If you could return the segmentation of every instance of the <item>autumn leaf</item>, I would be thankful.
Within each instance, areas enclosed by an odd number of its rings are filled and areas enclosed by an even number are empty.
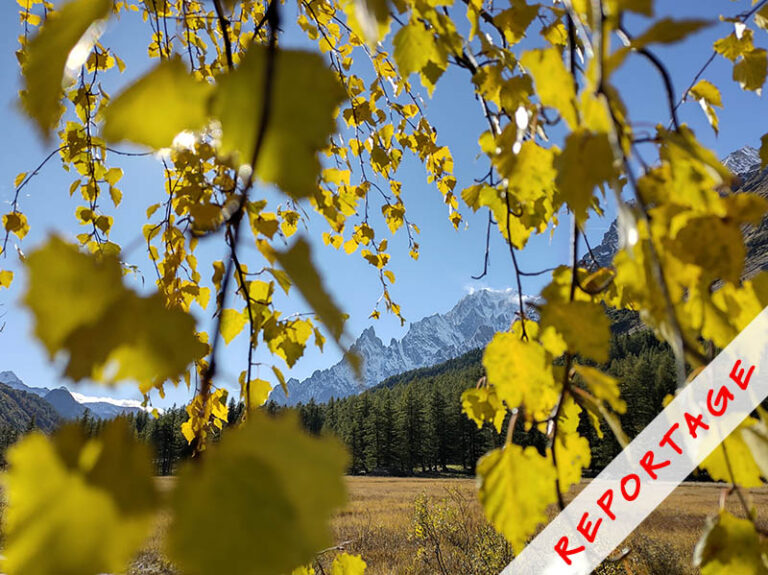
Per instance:
[[[558,302],[548,303],[541,307],[541,327],[545,328],[550,326],[562,335],[570,351],[600,363],[607,362],[611,331],[611,323],[600,304],[580,301]]]
[[[168,379],[173,379],[182,375],[190,363],[204,355],[208,348],[195,336],[195,322],[192,316],[177,309],[168,309],[159,295],[143,297],[124,287],[119,263],[115,258],[108,256],[99,257],[82,253],[54,236],[42,247],[31,253],[27,259],[29,279],[25,302],[33,314],[35,333],[53,358],[61,350],[68,354],[65,370],[66,374],[76,380],[90,378],[107,382],[129,379],[139,382],[142,390],[146,391]]]
[[[343,474],[347,463],[346,453],[334,439],[311,437],[301,431],[295,417],[273,418],[261,413],[252,413],[244,427],[229,431],[220,442],[208,449],[204,461],[186,466],[180,474],[172,497],[173,523],[168,532],[170,554],[185,571],[193,575],[217,575],[221,572],[260,575],[288,572],[296,566],[306,563],[331,542],[328,522],[333,512],[345,501]],[[212,515],[216,517],[216,529],[207,530],[204,538],[200,538],[200,526],[210,523]]]
[[[613,164],[613,154],[610,143],[606,134],[597,134],[582,130],[572,132],[567,136],[564,150],[555,160],[555,167],[558,172],[556,181],[558,188],[564,199],[579,221],[586,221],[587,213],[593,202],[593,194],[596,187],[614,178],[616,173]]]
[[[185,130],[194,131],[205,126],[208,116],[208,101],[213,90],[209,84],[195,80],[179,57],[163,61],[119,95],[105,108],[103,135],[106,140],[116,142],[126,140],[158,149],[171,146],[176,135]],[[135,121],[140,116],[143,121]]]
[[[311,260],[309,244],[301,237],[289,250],[275,252],[276,257],[293,284],[307,301],[334,338],[338,342],[343,334],[345,318],[323,286],[320,276]]]
[[[294,198],[306,197],[314,194],[321,167],[317,152],[325,148],[331,135],[335,132],[334,112],[346,96],[335,76],[326,66],[320,54],[299,50],[279,49],[274,64],[274,77],[271,82],[271,103],[267,129],[255,172],[263,181],[276,184],[285,193]],[[212,101],[212,113],[222,124],[222,153],[236,155],[238,164],[250,164],[261,119],[261,113],[265,91],[265,70],[269,56],[267,48],[254,42],[249,48],[240,65],[235,71],[220,78]]]
[[[573,79],[565,67],[561,53],[556,47],[542,50],[532,50],[524,53],[520,59],[521,63],[534,79],[537,94],[542,105],[556,109],[571,128],[574,129],[578,126],[575,88],[573,84]]]
[[[27,113],[36,123],[42,134],[47,137],[58,121],[61,114],[60,100],[62,93],[62,83],[68,60],[76,50],[90,50],[89,38],[83,38],[90,26],[96,21],[108,17],[112,7],[112,0],[71,0],[49,15],[40,31],[30,42],[27,48],[26,62],[22,69],[24,81],[24,88],[21,93],[22,103]]]
[[[8,502],[3,518],[6,538],[4,553],[3,570],[10,574],[44,575],[48,574],[121,572],[150,533],[157,500],[153,479],[153,467],[148,448],[136,440],[124,420],[118,419],[108,423],[99,437],[88,438],[80,427],[73,425],[62,427],[50,439],[38,432],[32,433],[11,448],[8,454],[9,469],[5,491]]]
[[[537,527],[547,519],[546,508],[555,501],[555,491],[553,487],[556,473],[549,459],[539,454],[534,447],[522,447],[512,444],[508,444],[501,448],[495,449],[483,456],[477,463],[477,474],[480,482],[479,497],[486,516],[491,523],[510,543],[516,553],[520,552]]]

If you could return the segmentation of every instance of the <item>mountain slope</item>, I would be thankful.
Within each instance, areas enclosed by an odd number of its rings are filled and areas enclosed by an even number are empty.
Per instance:
[[[53,390],[43,387],[29,387],[11,371],[1,371],[0,376],[0,383],[5,385],[15,390],[31,394],[43,399],[49,403],[62,419],[72,419],[80,417],[87,408],[93,417],[104,419],[111,419],[123,413],[136,413],[142,410],[136,405],[126,405],[126,403],[135,404],[139,402],[123,400],[113,400],[105,398],[91,398],[78,394],[77,399],[65,386]]]
[[[35,394],[13,388],[0,382],[0,426],[13,428],[18,431],[25,431],[32,420],[38,429],[48,432],[53,430],[59,422],[59,416],[50,404]]]
[[[745,146],[722,159],[723,164],[739,177],[740,185],[734,193],[748,192],[755,193],[768,199],[768,169],[760,171],[761,161],[757,150],[749,146]],[[744,233],[745,245],[747,249],[747,254],[743,276],[747,279],[762,270],[768,269],[768,217],[765,217],[759,226],[750,226],[745,228]],[[592,249],[592,254],[588,254],[581,260],[580,265],[587,267],[596,263],[600,267],[605,267],[611,265],[614,256],[620,247],[618,220],[614,220],[600,243]]]
[[[289,394],[287,399],[279,387],[272,392],[271,399],[282,404],[294,405],[299,402],[306,403],[311,397],[320,402],[334,397],[339,398],[358,393],[392,376],[414,369],[435,365],[487,344],[496,331],[507,329],[515,318],[517,297],[513,290],[495,291],[483,289],[467,295],[445,314],[435,314],[413,323],[401,340],[392,339],[387,346],[377,337],[373,326],[365,329],[351,348],[361,356],[363,363],[363,381],[356,380],[348,363],[343,360],[330,368],[316,371],[308,378],[300,382],[294,378],[288,381]]]

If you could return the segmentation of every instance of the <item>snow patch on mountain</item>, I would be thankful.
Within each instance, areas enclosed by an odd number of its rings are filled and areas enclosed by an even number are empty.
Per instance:
[[[0,382],[12,388],[34,394],[48,401],[62,418],[71,419],[79,417],[88,409],[92,416],[103,419],[111,419],[119,415],[149,409],[141,406],[141,402],[135,400],[88,396],[76,392],[72,392],[65,387],[61,387],[54,389],[43,387],[31,387],[27,385],[11,371],[1,371],[0,376]]]
[[[720,161],[735,174],[743,178],[748,174],[760,168],[761,162],[759,151],[751,146],[744,146],[744,147],[729,154]]]
[[[410,370],[440,363],[487,344],[495,332],[509,328],[518,310],[518,295],[512,290],[477,289],[473,291],[459,301],[451,310],[444,314],[434,314],[412,323],[402,339],[392,339],[387,345],[377,336],[372,326],[364,330],[351,349],[361,357],[363,364],[362,380],[358,380],[347,361],[343,360],[328,369],[317,370],[308,378],[302,381],[292,378],[287,383],[289,393],[287,399],[281,388],[275,388],[270,398],[281,404],[305,403],[311,399],[320,402],[359,393],[391,376]],[[530,302],[532,298],[525,296],[524,305]]]

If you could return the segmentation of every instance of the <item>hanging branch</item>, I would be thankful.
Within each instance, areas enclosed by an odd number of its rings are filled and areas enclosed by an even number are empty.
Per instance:
[[[255,138],[255,143],[250,163],[251,169],[244,183],[242,192],[237,199],[237,207],[226,224],[230,247],[230,255],[227,262],[220,292],[221,305],[223,309],[237,258],[236,252],[245,208],[249,193],[254,183],[255,171],[266,134],[271,115],[277,48],[277,35],[280,19],[279,12],[276,0],[271,0],[265,15],[266,21],[269,25],[268,49],[265,70],[264,96],[260,113],[259,125]],[[209,363],[202,376],[200,384],[200,395],[205,406],[210,395],[212,381],[217,369],[216,356],[220,339],[222,315],[219,311],[215,322]],[[248,381],[246,385],[246,401],[249,394],[248,385],[252,363],[252,340],[249,349]],[[195,438],[195,450],[199,449],[199,438]]]

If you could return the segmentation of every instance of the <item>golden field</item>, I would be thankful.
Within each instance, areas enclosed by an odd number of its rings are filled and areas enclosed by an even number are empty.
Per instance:
[[[368,575],[425,575],[430,574],[495,575],[512,558],[508,545],[486,524],[476,497],[475,482],[471,479],[447,479],[348,477],[349,499],[346,507],[335,516],[332,523],[335,541],[348,552],[362,555],[368,564]],[[708,515],[717,513],[724,488],[714,484],[683,484],[630,537],[623,547],[630,547],[630,552],[622,562],[605,565],[599,574],[669,575],[698,573],[691,565],[693,549]],[[169,575],[175,573],[171,565],[162,559],[158,551],[162,525],[157,536],[139,556],[129,572],[133,575]],[[764,527],[768,527],[768,489],[756,489],[749,492]],[[736,494],[726,498],[726,507],[737,516],[743,516]],[[331,549],[320,555],[317,559],[327,574],[335,551]],[[173,479],[161,479],[161,485],[170,489]],[[316,572],[323,573],[316,564]]]

